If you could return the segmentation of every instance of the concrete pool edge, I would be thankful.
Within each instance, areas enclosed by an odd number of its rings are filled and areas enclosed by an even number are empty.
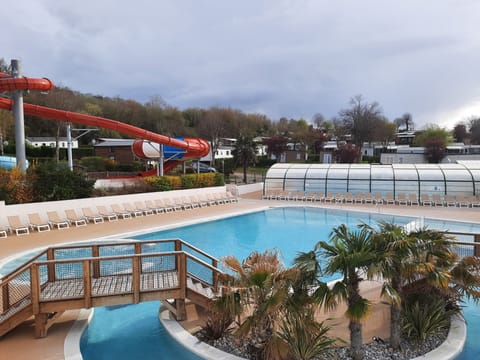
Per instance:
[[[94,313],[94,309],[81,309],[79,314],[77,318],[68,332],[65,339],[64,344],[64,360],[83,360],[80,349],[81,337],[85,329],[88,325],[92,318]]]
[[[159,319],[166,330],[175,341],[192,353],[206,360],[245,360],[245,359],[220,350],[216,348],[198,340],[198,338],[191,334],[186,330],[175,320],[171,318],[170,313],[167,309],[161,306],[159,310]]]

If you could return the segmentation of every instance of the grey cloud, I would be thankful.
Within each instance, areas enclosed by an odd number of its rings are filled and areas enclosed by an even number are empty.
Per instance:
[[[367,101],[378,101],[391,120],[407,111],[411,113],[417,126],[442,120],[449,114],[458,114],[480,98],[479,89],[475,77],[480,59],[477,31],[477,15],[480,11],[480,3],[472,0],[450,1],[427,0],[421,2],[409,0],[394,3],[377,0],[366,0],[361,2],[316,0],[247,0],[240,2],[180,0],[121,2],[110,0],[94,0],[60,2],[53,0],[27,0],[11,4],[11,11],[18,16],[5,18],[0,25],[0,32],[11,35],[0,37],[1,55],[8,61],[12,58],[21,58],[25,74],[39,77],[43,76],[76,90],[108,96],[120,96],[145,101],[158,94],[172,105],[180,108],[193,107],[227,106],[249,112],[261,111],[275,120],[282,116],[309,119],[319,111],[329,118],[348,105],[349,98],[361,93]],[[461,119],[451,117],[444,122],[451,126]]]

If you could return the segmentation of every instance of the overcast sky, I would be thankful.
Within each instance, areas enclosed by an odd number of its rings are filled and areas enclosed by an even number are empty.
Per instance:
[[[150,0],[123,1],[115,0],[21,0],[4,3],[0,25],[0,56],[9,64],[11,59],[20,59],[24,75],[34,77],[48,77],[55,83],[86,93],[134,99],[143,103],[154,96],[161,96],[167,103],[180,109],[191,107],[230,107],[250,113],[259,112],[276,121],[281,117],[311,120],[314,114],[320,113],[329,119],[348,106],[351,97],[361,94],[367,102],[379,102],[388,119],[392,120],[407,112],[412,114],[416,128],[435,123],[450,128],[468,117],[480,114],[480,32],[479,28],[480,0],[329,0]]]

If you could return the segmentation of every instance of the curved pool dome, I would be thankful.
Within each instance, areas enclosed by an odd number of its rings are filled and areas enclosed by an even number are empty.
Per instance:
[[[386,194],[390,193],[394,195],[403,194],[431,195],[438,194],[442,196],[447,195],[461,196],[480,195],[480,161],[463,161],[463,162],[444,164],[394,164],[388,165],[366,164],[297,164],[279,163],[272,166],[267,172],[264,184],[264,193],[274,190],[332,193],[377,193]]]

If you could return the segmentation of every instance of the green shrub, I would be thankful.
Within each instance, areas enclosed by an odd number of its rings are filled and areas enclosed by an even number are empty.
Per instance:
[[[224,174],[220,173],[214,173],[214,185],[217,186],[223,186],[225,183],[224,178]]]
[[[34,191],[34,201],[47,201],[64,200],[91,197],[94,187],[94,181],[87,180],[82,173],[70,170],[66,163],[61,163],[49,162],[47,163],[39,164],[29,169],[29,173]]]
[[[196,187],[195,184],[195,175],[189,174],[185,175],[183,175],[180,177],[183,190],[184,189],[190,189]]]
[[[406,336],[421,344],[425,341],[427,337],[448,329],[451,316],[459,311],[456,309],[446,310],[446,304],[443,299],[434,297],[424,301],[416,301],[404,304],[402,315],[402,330]]]
[[[223,174],[219,173],[201,173],[199,174],[187,174],[179,176],[165,176],[161,177],[155,176],[146,177],[144,180],[153,191],[163,191],[207,187],[220,186],[224,185]]]
[[[86,170],[88,171],[103,171],[112,170],[115,166],[115,162],[112,160],[105,158],[97,156],[92,156],[88,157],[85,157],[80,160],[80,165],[88,169]]]
[[[168,191],[173,189],[172,185],[168,179],[167,177],[149,176],[150,177],[145,177],[144,180],[153,190],[154,191]]]

